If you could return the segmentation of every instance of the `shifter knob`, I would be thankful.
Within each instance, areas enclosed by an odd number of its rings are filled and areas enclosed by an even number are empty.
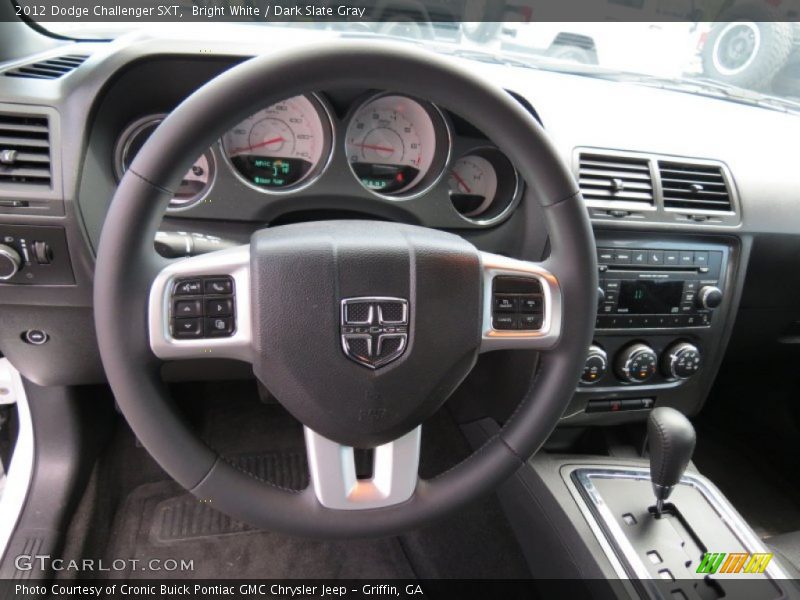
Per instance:
[[[651,480],[656,498],[656,513],[660,514],[665,500],[669,497],[674,486],[678,483],[686,468],[695,448],[696,437],[694,428],[687,418],[677,410],[666,407],[660,407],[651,411],[647,426],[649,442]]]

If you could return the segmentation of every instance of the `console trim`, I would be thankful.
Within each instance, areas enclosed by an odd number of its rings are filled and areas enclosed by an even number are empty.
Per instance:
[[[650,595],[658,598],[659,592],[643,562],[638,556],[592,482],[593,478],[650,480],[649,469],[624,466],[564,465],[560,474],[618,577],[627,579],[634,576],[641,581]],[[692,486],[702,495],[747,550],[752,553],[769,551],[753,531],[742,519],[720,491],[705,477],[696,473],[685,473],[678,484]],[[770,561],[765,573],[771,579],[790,579],[787,573],[774,561]],[[632,572],[626,571],[626,563]],[[602,523],[594,515],[599,515]]]
[[[0,363],[0,384],[10,390],[8,397],[3,399],[4,404],[16,404],[19,421],[19,429],[6,478],[4,488],[0,494],[0,560],[5,555],[26,503],[32,480],[35,460],[34,434],[31,413],[20,373],[11,364],[7,358],[1,358]]]

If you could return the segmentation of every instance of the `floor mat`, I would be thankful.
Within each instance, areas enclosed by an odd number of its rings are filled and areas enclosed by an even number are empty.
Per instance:
[[[795,479],[789,479],[769,465],[762,453],[752,450],[759,447],[711,429],[700,429],[693,461],[703,475],[709,478],[720,489],[758,535],[764,538],[800,529],[800,495],[796,487]]]
[[[115,559],[138,559],[137,569],[110,573],[112,577],[149,578],[165,574],[140,569],[151,559],[192,560],[193,570],[168,573],[170,577],[201,578],[508,578],[529,578],[527,565],[496,498],[482,500],[428,526],[397,537],[373,540],[313,541],[255,529],[226,516],[194,498],[169,478],[136,442],[128,428],[123,423],[98,468],[95,483],[87,492],[74,522],[65,558],[96,557],[108,564]],[[255,387],[245,384],[209,384],[184,390],[179,396],[190,398],[191,418],[204,441],[231,463],[264,479],[288,488],[303,489],[309,482],[302,427],[279,406],[258,402]],[[442,472],[464,457],[470,450],[459,429],[443,410],[423,427],[421,475],[426,478]]]
[[[185,578],[410,578],[415,575],[397,538],[336,542],[308,540],[252,529],[200,503],[172,481],[141,485],[130,494],[118,513],[107,552],[107,565],[114,559],[136,559],[138,568],[112,572],[112,578],[151,578],[159,574],[144,569],[151,560],[191,561],[193,569],[168,573],[170,577]],[[183,522],[174,528],[163,528],[165,509],[178,506],[201,508],[182,512]]]

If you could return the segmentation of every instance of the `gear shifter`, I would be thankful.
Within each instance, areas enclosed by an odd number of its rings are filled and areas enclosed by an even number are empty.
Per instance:
[[[694,451],[696,439],[695,430],[687,418],[677,410],[666,407],[659,407],[651,411],[647,426],[649,442],[651,480],[656,499],[656,515],[660,517],[664,503],[683,474]]]

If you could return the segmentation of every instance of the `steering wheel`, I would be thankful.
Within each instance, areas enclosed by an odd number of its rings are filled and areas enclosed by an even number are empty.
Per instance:
[[[95,320],[103,365],[120,409],[143,445],[170,476],[199,498],[232,517],[264,529],[324,538],[388,535],[415,528],[489,492],[516,471],[545,442],[572,396],[591,340],[596,308],[597,273],[593,233],[575,182],[535,119],[504,90],[437,55],[399,45],[346,41],[290,50],[248,60],[211,80],[179,105],[153,133],[121,181],[106,218],[97,256],[94,291]],[[153,240],[171,196],[195,158],[232,127],[261,108],[295,95],[345,85],[381,89],[422,97],[458,114],[492,137],[520,171],[531,196],[541,205],[552,249],[546,261],[535,263],[482,252],[455,234],[410,225],[353,221],[301,223],[259,230],[248,245],[169,262],[155,254]],[[163,360],[222,357],[250,362],[255,375],[304,427],[311,485],[299,492],[283,489],[236,469],[203,443],[183,420],[159,375]],[[460,464],[427,481],[418,477],[421,423],[441,406],[470,371],[480,353],[500,349],[535,349],[543,352],[539,369],[519,407],[494,437]],[[174,329],[175,293],[199,294],[210,283],[233,316],[220,336],[183,340]],[[492,294],[498,290],[531,293],[542,317],[528,330],[495,329]],[[372,479],[356,478],[353,448],[374,448]]]

